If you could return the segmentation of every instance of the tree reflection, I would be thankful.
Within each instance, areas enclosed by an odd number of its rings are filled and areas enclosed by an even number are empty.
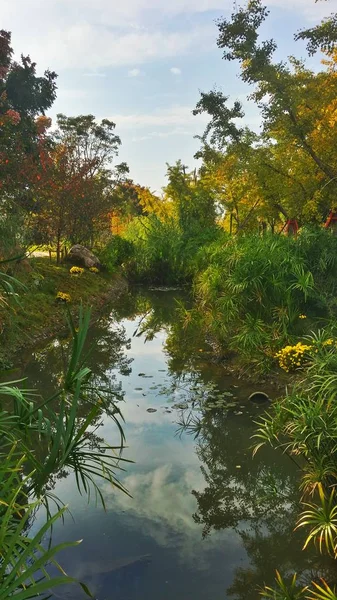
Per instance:
[[[85,364],[92,370],[93,376],[92,382],[96,385],[109,385],[111,391],[118,400],[123,397],[120,385],[117,380],[118,373],[126,376],[131,371],[131,360],[127,358],[125,352],[130,346],[130,341],[126,336],[125,329],[108,315],[104,315],[90,329],[84,353]],[[71,346],[70,336],[57,338],[40,351],[35,352],[33,358],[25,372],[36,389],[49,393],[61,382],[69,357]]]
[[[300,551],[304,541],[294,529],[299,510],[298,470],[288,457],[275,452],[262,452],[252,459],[250,436],[254,433],[254,422],[245,416],[237,417],[234,412],[218,410],[210,413],[203,413],[199,419],[194,419],[194,426],[189,421],[189,432],[193,430],[198,433],[196,451],[201,463],[201,468],[206,484],[204,490],[193,490],[198,508],[193,517],[195,522],[203,526],[202,534],[204,538],[216,531],[230,528],[235,530],[240,536],[250,562],[250,566],[236,569],[233,583],[227,591],[227,596],[239,600],[256,599],[258,595],[257,589],[265,583],[271,584],[275,575],[275,569],[279,569],[284,575],[296,571],[305,581],[310,580],[309,570],[317,570],[312,554]],[[244,426],[240,427],[232,419],[244,418]]]

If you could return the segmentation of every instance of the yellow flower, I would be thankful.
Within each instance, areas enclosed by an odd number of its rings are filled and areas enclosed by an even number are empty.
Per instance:
[[[71,297],[70,294],[62,292],[59,291],[56,296],[56,300],[60,302],[68,303],[71,301]]]
[[[306,315],[302,314],[300,314],[299,317],[299,319],[305,319],[308,317]]]
[[[96,267],[90,267],[89,270],[91,272],[97,274],[99,273],[99,269]]]
[[[332,338],[327,339],[326,341],[324,341],[322,345],[325,346],[329,346],[333,345],[334,341]]]
[[[69,271],[71,275],[82,275],[85,269],[80,267],[74,266],[72,267],[71,267],[70,271]]]
[[[279,366],[288,373],[292,369],[302,367],[305,361],[305,357],[306,353],[312,350],[312,346],[301,343],[303,342],[299,342],[294,346],[287,345],[275,354],[275,358],[278,358]]]

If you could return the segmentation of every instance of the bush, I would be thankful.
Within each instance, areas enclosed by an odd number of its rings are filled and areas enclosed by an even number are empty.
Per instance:
[[[201,250],[198,257],[200,271],[195,280],[195,291],[204,328],[221,345],[239,351],[241,356],[256,363],[261,369],[269,368],[272,357],[281,347],[295,342],[312,329],[313,321],[323,323],[333,315],[335,297],[337,290],[337,239],[324,231],[304,230],[297,239],[283,236],[268,236],[248,235],[240,237],[225,236]]]
[[[134,248],[132,243],[118,235],[114,235],[104,248],[99,251],[98,254],[100,260],[104,267],[110,272],[114,272],[117,267],[130,260],[134,253]]]
[[[177,220],[168,217],[164,220],[159,219],[155,214],[133,220],[126,232],[126,238],[132,242],[135,250],[133,259],[127,265],[127,273],[130,278],[139,281],[161,284],[179,284],[192,280],[196,270],[198,253],[201,246],[208,243],[215,238],[218,232],[217,228],[210,228],[200,232],[188,234],[182,230]]]

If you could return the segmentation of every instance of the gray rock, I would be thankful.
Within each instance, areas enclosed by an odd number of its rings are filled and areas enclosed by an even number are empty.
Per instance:
[[[78,266],[89,268],[94,267],[101,269],[101,264],[98,258],[87,248],[81,245],[75,244],[70,250],[66,258],[66,261]]]

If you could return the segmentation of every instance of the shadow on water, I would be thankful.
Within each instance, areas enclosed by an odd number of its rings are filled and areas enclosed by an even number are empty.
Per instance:
[[[69,573],[86,582],[99,600],[225,600],[254,600],[259,597],[258,586],[272,582],[276,567],[285,574],[297,571],[302,581],[321,568],[315,555],[301,551],[302,537],[293,531],[299,509],[298,470],[288,457],[279,453],[263,450],[253,460],[251,450],[255,418],[264,411],[263,405],[255,405],[247,400],[254,387],[225,375],[220,365],[211,364],[206,360],[207,345],[198,332],[187,335],[177,314],[177,307],[189,306],[190,301],[182,291],[139,290],[129,294],[111,307],[90,332],[91,353],[88,360],[97,381],[112,386],[124,416],[127,447],[123,456],[136,462],[127,466],[122,481],[133,497],[128,497],[104,483],[100,487],[106,499],[107,510],[86,501],[78,495],[72,473],[56,474],[53,484],[56,494],[71,507],[72,516],[55,526],[53,542],[83,538],[83,543],[75,549],[64,551],[59,560]],[[36,353],[24,371],[31,384],[45,393],[51,390],[61,374],[67,347],[67,339],[59,339]],[[102,411],[98,424],[103,437],[113,443],[114,429]],[[56,589],[55,597],[79,599],[85,596],[76,586]],[[36,522],[44,516],[37,515]]]

